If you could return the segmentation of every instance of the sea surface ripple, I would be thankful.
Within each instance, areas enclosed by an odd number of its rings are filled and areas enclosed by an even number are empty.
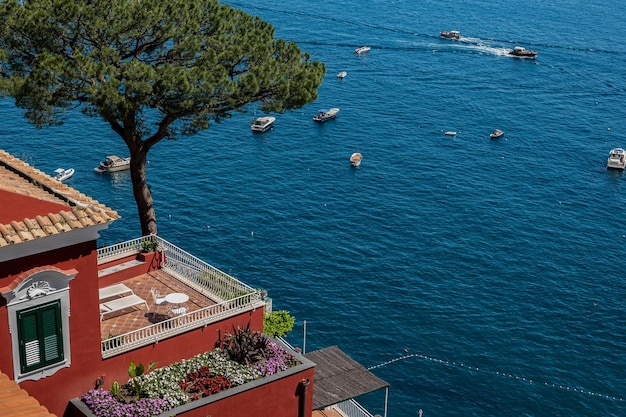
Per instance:
[[[260,114],[254,106],[194,137],[161,143],[150,152],[148,174],[162,237],[255,287],[268,289],[276,309],[286,309],[298,319],[289,341],[301,347],[306,320],[306,351],[336,345],[390,384],[388,416],[453,416],[626,416],[626,288],[624,269],[626,179],[622,172],[606,172],[608,150],[626,146],[626,55],[624,9],[620,2],[559,0],[375,1],[315,2],[296,0],[281,5],[265,0],[251,2],[227,1],[274,24],[277,36],[297,42],[314,59],[324,61],[328,71],[316,102],[278,116],[274,129],[264,134],[252,134],[248,125]],[[128,173],[110,176],[96,175],[92,168],[108,154],[128,154],[123,144],[102,121],[69,112],[65,126],[38,130],[27,124],[8,98],[0,101],[4,129],[0,146],[48,173],[59,167],[74,167],[77,172],[67,183],[119,211],[123,217],[102,234],[104,244],[126,240],[140,235]],[[311,119],[318,108],[340,107],[338,119],[317,125]],[[359,399],[374,413],[383,414],[384,392],[375,392]],[[536,60],[515,59],[506,54],[515,44],[540,51]],[[461,41],[440,40],[440,30],[461,30]],[[351,168],[347,159],[357,149],[364,155],[361,167]],[[507,132],[500,140],[488,139],[495,127]],[[359,57],[352,51],[362,44],[373,48]],[[334,76],[344,69],[349,75],[341,81]],[[445,136],[444,131],[457,131],[456,137]]]

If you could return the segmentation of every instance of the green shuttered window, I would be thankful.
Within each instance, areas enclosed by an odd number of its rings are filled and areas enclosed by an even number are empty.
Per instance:
[[[48,365],[63,361],[63,339],[61,319],[61,309],[60,300],[52,303],[18,312],[18,321],[20,352],[21,372],[28,372]]]

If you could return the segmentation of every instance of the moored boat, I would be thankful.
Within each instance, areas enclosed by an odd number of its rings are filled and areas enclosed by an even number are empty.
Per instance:
[[[253,132],[257,132],[261,133],[266,131],[272,127],[274,122],[275,122],[276,118],[272,116],[267,116],[265,117],[261,117],[256,119],[254,123],[251,125],[251,129]]]
[[[535,58],[538,53],[536,53],[538,52],[533,50],[529,50],[519,46],[515,46],[510,52],[509,50],[509,55],[522,58]]]
[[[460,39],[460,32],[455,30],[451,31],[441,31],[440,34],[441,37],[447,39]]]
[[[346,71],[342,71],[337,74],[337,78],[345,78],[347,76],[347,72]]]
[[[107,173],[120,171],[129,169],[130,167],[131,158],[129,157],[122,158],[114,155],[111,155],[106,157],[105,161],[100,162],[100,165],[93,169],[99,173]]]
[[[370,51],[371,47],[367,46],[360,46],[360,47],[355,49],[354,52],[357,54],[361,54]]]
[[[362,158],[362,154],[358,152],[356,152],[352,154],[350,158],[350,162],[352,166],[357,167],[361,164]]]
[[[500,130],[501,129],[496,129],[490,134],[490,138],[493,139],[497,139],[503,136],[504,135],[504,131]]]
[[[455,131],[447,131],[443,133],[447,136],[454,136],[458,133]]]
[[[621,148],[615,148],[610,151],[609,156],[607,162],[607,169],[613,169],[624,170],[626,166],[626,151]]]
[[[328,109],[320,109],[317,115],[314,116],[313,119],[315,121],[321,122],[335,118],[340,109],[338,108],[332,108]]]
[[[63,181],[69,178],[74,174],[75,170],[72,168],[65,169],[61,168],[59,168],[54,171],[56,174],[54,178],[59,181]]]

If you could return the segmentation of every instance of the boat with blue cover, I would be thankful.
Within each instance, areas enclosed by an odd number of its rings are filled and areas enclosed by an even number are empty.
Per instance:
[[[313,118],[314,121],[321,122],[335,118],[340,109],[338,108],[331,108],[329,109],[320,109],[316,115]]]

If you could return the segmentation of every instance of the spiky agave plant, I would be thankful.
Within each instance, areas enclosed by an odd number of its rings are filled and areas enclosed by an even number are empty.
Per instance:
[[[223,345],[225,350],[231,359],[241,364],[252,365],[266,359],[267,343],[267,337],[260,332],[250,330],[250,323],[244,328],[237,328],[233,327],[233,333],[226,334]]]

